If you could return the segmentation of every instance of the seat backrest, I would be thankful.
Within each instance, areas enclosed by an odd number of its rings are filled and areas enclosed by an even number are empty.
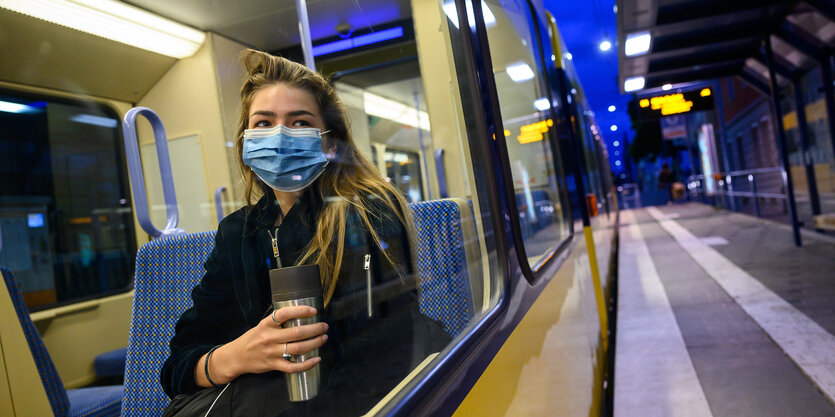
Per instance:
[[[417,233],[417,262],[420,291],[420,308],[422,313],[444,323],[446,331],[453,337],[457,336],[468,324],[474,313],[471,287],[465,245],[464,231],[462,225],[462,204],[466,208],[466,202],[460,203],[451,199],[416,203],[411,205]]]
[[[174,333],[174,327],[182,312],[193,305],[189,294],[193,287],[198,284],[204,273],[203,265],[213,248],[216,231],[209,231],[166,238],[152,241],[142,246],[137,253],[135,281],[135,291],[125,370],[125,391],[122,408],[122,417],[148,416],[159,416],[170,401],[162,388],[159,380],[160,370],[169,353],[169,342]]]
[[[64,386],[47,350],[45,345],[31,319],[30,314],[17,284],[11,272],[4,268],[0,267],[0,273],[3,277],[7,289],[30,350],[34,359],[51,407],[55,416],[67,416],[70,407],[69,400]]]

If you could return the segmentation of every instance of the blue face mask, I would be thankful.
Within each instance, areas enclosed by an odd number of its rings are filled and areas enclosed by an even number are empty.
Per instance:
[[[242,154],[244,164],[250,167],[257,176],[268,185],[276,190],[288,192],[297,191],[307,187],[321,175],[327,165],[328,161],[322,151],[322,143],[321,134],[319,128],[291,128],[281,125],[268,129],[248,129],[244,130],[243,150]]]

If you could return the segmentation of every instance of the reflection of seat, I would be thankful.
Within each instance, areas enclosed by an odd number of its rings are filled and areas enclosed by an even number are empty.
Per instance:
[[[169,353],[168,343],[174,332],[174,327],[182,312],[191,306],[190,290],[197,284],[204,274],[203,265],[213,247],[215,232],[211,231],[171,237],[150,242],[142,246],[137,253],[134,298],[125,372],[125,385],[122,417],[143,416],[159,416],[170,401],[159,383],[160,370]]]
[[[0,268],[7,290],[27,343],[54,415],[62,417],[91,416],[118,416],[121,406],[122,386],[107,386],[75,389],[66,391],[58,373],[42,340],[30,317],[29,311],[25,304],[21,293],[11,272],[4,268]],[[5,349],[10,350],[8,344]]]
[[[462,227],[462,213],[469,215],[469,210],[461,210],[468,207],[466,202],[449,199],[417,203],[411,205],[417,232],[417,264],[419,273],[421,294],[420,301],[421,312],[432,318],[443,322],[448,333],[454,337],[466,327],[474,313],[467,255],[465,248],[464,227]]]

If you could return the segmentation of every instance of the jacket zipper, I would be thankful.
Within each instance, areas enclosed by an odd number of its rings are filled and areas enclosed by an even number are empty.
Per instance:
[[[371,258],[370,254],[365,254],[364,261],[364,269],[366,273],[367,291],[367,313],[369,318],[373,317],[372,316],[372,282],[370,264]]]
[[[276,261],[276,269],[282,268],[278,247],[278,228],[276,228],[274,236],[268,229],[267,232],[271,239],[271,243],[273,254]]]

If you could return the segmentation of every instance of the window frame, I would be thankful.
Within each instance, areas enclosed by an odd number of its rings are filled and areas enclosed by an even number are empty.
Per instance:
[[[119,166],[117,173],[119,178],[119,187],[125,201],[124,206],[131,208],[131,220],[128,224],[126,232],[127,245],[126,252],[130,261],[129,266],[129,278],[127,284],[121,288],[100,292],[87,296],[35,306],[26,305],[30,313],[44,311],[127,293],[134,289],[134,280],[136,256],[139,246],[137,242],[137,232],[135,227],[133,202],[128,173],[126,158],[124,138],[122,131],[123,121],[117,110],[105,102],[92,98],[83,99],[78,97],[68,97],[60,95],[29,91],[6,86],[0,86],[0,94],[8,95],[34,101],[43,101],[66,105],[92,108],[99,110],[117,120],[114,137],[116,156]],[[54,255],[50,260],[54,263]],[[53,272],[53,284],[55,276]]]

